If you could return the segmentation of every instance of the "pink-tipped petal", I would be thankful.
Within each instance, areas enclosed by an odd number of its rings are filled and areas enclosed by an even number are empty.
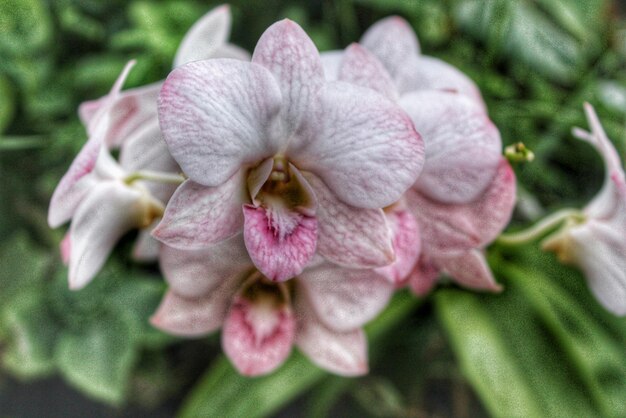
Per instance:
[[[408,278],[408,284],[412,291],[418,296],[426,296],[435,286],[440,273],[439,269],[433,263],[428,257],[422,254],[419,259],[413,271]]]
[[[504,228],[510,219],[515,201],[515,176],[510,166],[506,160],[502,159],[497,172],[491,183],[481,196],[473,202],[461,205],[444,204],[430,199],[413,190],[406,193],[405,197],[409,208],[416,218],[421,229],[423,248],[427,248],[430,254],[448,253],[454,251],[465,251],[469,249],[482,247],[496,238]]]
[[[230,310],[223,327],[222,340],[223,350],[235,367],[242,375],[255,376],[266,374],[274,370],[284,362],[290,354],[294,341],[296,325],[294,316],[289,305],[277,307],[263,301],[251,301],[243,297],[237,297]]]
[[[342,82],[329,83],[322,89],[320,106],[314,118],[309,121],[309,129],[296,146],[296,142],[289,157],[299,169],[315,173],[344,202],[353,206],[372,209],[385,207],[397,201],[405,190],[415,182],[424,162],[424,145],[407,114],[397,105],[372,90]]]
[[[396,101],[398,97],[396,87],[391,77],[380,61],[370,52],[358,44],[354,43],[345,50],[339,73],[339,80],[347,82],[374,90],[393,101]]]
[[[272,74],[265,68],[259,65],[231,59],[213,59],[186,64],[172,71],[163,85],[159,99],[159,119],[165,140],[172,155],[189,178],[202,185],[213,187],[219,186],[239,170],[243,164],[256,163],[274,154],[277,150],[270,142],[269,131],[272,127],[272,121],[280,111],[282,99],[279,88]]]
[[[312,259],[316,249],[318,223],[316,218],[304,215],[286,208],[274,207],[268,209],[246,205],[244,205],[244,239],[251,259],[261,272],[268,278],[275,281],[284,281],[294,277],[300,273]]]
[[[329,261],[343,266],[355,268],[370,268],[388,265],[394,260],[391,231],[385,219],[385,215],[381,209],[364,209],[352,207],[340,201],[324,184],[320,179],[308,172],[305,177],[314,190],[318,202],[317,215],[319,232],[317,246],[317,252]]]
[[[360,327],[378,315],[387,304],[394,290],[394,286],[373,270],[362,270],[341,268],[330,264],[325,264],[315,268],[308,268],[298,276],[299,290],[306,292],[306,296],[318,317],[328,328],[342,332],[349,331]]]
[[[109,93],[101,98],[93,101],[86,102],[79,107],[79,115],[86,127],[89,136],[98,136],[100,141],[104,141],[108,146],[107,133],[110,129],[114,129],[118,124],[116,122],[120,116],[124,116],[124,112],[116,111],[116,102],[120,99],[122,87],[129,73],[137,61],[131,60],[125,66],[113,85]]]
[[[454,281],[465,287],[477,290],[483,290],[495,292],[501,292],[502,286],[497,283],[481,251],[474,249],[464,253],[438,256],[435,258],[435,262],[441,270],[454,279]]]
[[[403,108],[411,117],[417,130],[425,141],[426,159],[423,170],[414,187],[428,197],[443,203],[466,203],[475,199],[491,182],[498,168],[501,158],[501,141],[499,132],[482,109],[471,100],[461,95],[430,90],[416,92],[402,96],[400,103]]]
[[[71,237],[69,231],[64,235],[64,237],[60,243],[59,247],[60,251],[61,259],[64,265],[68,266],[71,255]]]
[[[117,181],[107,181],[101,183],[91,191],[78,208],[71,224],[70,232],[72,247],[69,268],[69,284],[71,289],[80,289],[90,282],[102,267],[116,243],[124,234],[133,228],[138,227],[141,222],[143,211],[139,202],[142,196],[138,190],[132,189]]]
[[[87,175],[92,172],[95,166],[100,150],[100,145],[99,141],[92,139],[85,144],[70,166],[70,167],[57,186],[52,196],[49,208],[48,217],[48,222],[50,226],[54,228],[60,226],[72,217],[78,205],[93,186],[96,181]]]
[[[421,246],[421,241],[419,231],[419,227],[415,218],[407,209],[393,209],[386,214],[387,220],[393,234],[393,248],[395,255],[395,261],[390,265],[378,268],[375,270],[392,283],[398,285],[404,282],[413,269],[419,257]]]
[[[310,360],[318,366],[335,374],[346,376],[358,376],[367,374],[368,369],[367,341],[363,331],[358,329],[342,332],[334,331],[322,324],[317,318],[315,313],[302,298],[297,298],[296,303],[298,327],[296,337],[296,345]]]
[[[154,237],[172,247],[183,249],[203,249],[227,239],[241,232],[245,222],[240,207],[248,200],[245,191],[245,180],[243,170],[241,170],[219,187],[205,187],[191,180],[187,180],[178,188],[169,201],[161,222],[152,233]]]
[[[407,93],[419,90],[435,90],[449,92],[459,94],[469,98],[482,110],[486,110],[480,91],[474,82],[465,74],[453,66],[437,58],[423,55],[408,58],[397,74],[396,83],[400,94]]]
[[[394,78],[405,64],[408,57],[417,56],[420,52],[420,48],[418,40],[413,30],[407,21],[398,16],[391,16],[377,22],[368,29],[362,37],[360,43],[377,57],[383,64]]]
[[[281,118],[284,140],[287,141],[299,128],[304,118],[309,118],[316,100],[318,92],[324,80],[324,74],[319,53],[313,42],[299,25],[292,21],[285,19],[270,26],[261,36],[253,53],[252,62],[261,65],[270,70],[278,82],[283,100],[283,107],[281,113]]]
[[[164,245],[160,255],[160,266],[164,276],[171,289],[179,295],[192,299],[211,294],[221,283],[234,281],[238,283],[243,273],[252,268],[252,264],[247,255],[241,234],[222,243],[207,249],[192,251],[175,249]]]
[[[174,61],[174,68],[193,61],[216,57],[217,50],[227,42],[230,30],[232,20],[229,5],[223,5],[213,9],[200,18],[188,31],[181,42],[176,54]]]
[[[219,329],[225,320],[232,298],[237,289],[229,283],[224,283],[209,294],[194,298],[187,298],[178,295],[172,291],[167,292],[157,310],[150,320],[151,324],[157,328],[174,335],[193,337],[205,335]]]

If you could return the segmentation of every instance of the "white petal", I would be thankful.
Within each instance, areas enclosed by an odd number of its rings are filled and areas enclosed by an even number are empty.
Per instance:
[[[394,290],[394,286],[373,270],[362,270],[342,268],[327,264],[318,267],[307,269],[299,275],[300,290],[305,291],[308,298],[319,319],[329,328],[338,331],[348,331],[360,327],[378,315],[387,304]]]
[[[142,197],[141,192],[126,186],[122,182],[108,181],[97,184],[78,208],[72,222],[70,231],[71,237],[71,253],[69,267],[69,276],[70,288],[79,289],[85,286],[98,272],[104,264],[117,241],[128,231],[139,226],[143,210],[138,202]]]
[[[159,119],[165,140],[172,155],[188,177],[198,183],[212,187],[220,185],[233,175],[242,165],[257,164],[277,151],[269,134],[274,119],[280,111],[282,99],[280,91],[271,73],[265,68],[255,64],[229,59],[213,59],[185,64],[171,72],[164,84],[159,100]]]
[[[214,57],[218,49],[224,45],[228,39],[231,25],[231,15],[229,5],[223,5],[213,9],[198,20],[188,31],[184,37],[177,51],[174,61],[174,68],[190,62]]]

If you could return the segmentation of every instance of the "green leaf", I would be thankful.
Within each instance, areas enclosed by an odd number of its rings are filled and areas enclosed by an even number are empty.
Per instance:
[[[230,416],[263,417],[271,414],[290,401],[310,388],[328,374],[314,365],[306,358],[298,352],[294,352],[290,358],[274,373],[262,377],[250,378],[239,375],[222,354],[196,386],[185,401],[179,413],[180,418],[212,416]],[[383,313],[366,327],[370,343],[373,345],[410,313],[421,302],[406,292],[398,294]]]
[[[61,334],[56,347],[55,356],[57,365],[64,378],[74,386],[88,395],[100,400],[114,404],[120,404],[124,399],[132,370],[137,358],[136,353],[135,341],[129,329],[114,318],[104,319],[99,322],[92,322],[86,325],[82,332],[68,331]]]
[[[626,392],[626,352],[622,344],[615,341],[601,324],[595,321],[581,305],[548,277],[539,274],[526,272],[512,265],[502,271],[515,281],[516,286],[522,290],[563,348],[569,359],[575,366],[579,376],[584,382],[599,408],[605,416],[626,416],[626,404],[624,396]]]
[[[441,290],[435,297],[438,316],[448,335],[463,372],[493,416],[558,417],[583,416],[622,416],[626,413],[623,395],[626,391],[626,352],[621,341],[615,337],[612,318],[608,313],[590,309],[587,305],[591,296],[580,282],[575,286],[570,282],[581,279],[570,270],[559,266],[554,259],[534,250],[520,259],[524,269],[492,256],[494,269],[505,277],[506,290],[501,295],[480,295],[453,289]],[[625,324],[621,320],[621,330]]]
[[[41,50],[50,45],[52,38],[52,24],[49,11],[42,0],[3,0],[0,4],[0,52],[4,56],[8,55],[17,56],[29,55]]]
[[[50,317],[50,313],[43,302],[42,294],[33,292],[22,292],[19,299],[15,299],[10,303],[3,307],[1,318],[3,331],[3,341],[5,345],[2,357],[2,365],[16,376],[25,379],[40,378],[53,372],[55,367],[53,351],[56,334],[58,329]]]
[[[493,322],[497,319],[492,316],[478,296],[458,290],[442,290],[437,292],[435,299],[438,316],[449,337],[452,347],[455,352],[462,371],[483,401],[486,407],[494,416],[503,417],[523,416],[528,417],[540,417],[543,411],[530,381],[524,374],[524,366],[517,361],[514,347],[498,329]]]
[[[38,248],[34,246],[32,242],[25,233],[20,232],[5,240],[0,247],[0,258],[2,261],[0,268],[0,306],[3,306],[18,297],[23,297],[25,289],[36,288],[43,284],[44,274],[46,268],[50,260],[49,256]]]
[[[15,110],[15,107],[13,103],[14,98],[13,89],[8,79],[0,74],[0,134],[2,134],[11,122],[13,118]]]
[[[592,11],[573,13],[570,0],[551,0],[552,5],[546,6],[549,2],[542,1],[543,7],[538,7],[537,2],[524,0],[517,1],[495,0],[457,0],[453,16],[461,28],[487,44],[490,53],[505,55],[511,60],[520,60],[533,69],[558,82],[571,82],[580,77],[582,67],[591,55],[598,52],[599,39],[598,30],[600,29],[598,16],[603,12],[599,6]]]

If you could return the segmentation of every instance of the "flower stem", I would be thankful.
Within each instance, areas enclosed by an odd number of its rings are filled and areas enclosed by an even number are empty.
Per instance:
[[[124,180],[128,185],[138,180],[142,180],[156,182],[161,183],[180,184],[186,180],[185,176],[180,174],[168,173],[155,171],[145,170],[141,170],[130,174]]]
[[[581,220],[585,218],[582,212],[576,209],[571,209],[567,208],[556,212],[544,218],[529,228],[518,232],[502,234],[498,237],[497,242],[506,245],[517,245],[526,243],[534,240],[542,236],[563,222],[569,219]]]

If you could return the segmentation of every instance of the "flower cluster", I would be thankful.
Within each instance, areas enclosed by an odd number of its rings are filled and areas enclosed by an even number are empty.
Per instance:
[[[474,290],[501,291],[485,259],[485,248],[500,235],[510,219],[515,202],[516,183],[512,168],[502,154],[502,143],[478,88],[465,74],[441,60],[421,54],[418,40],[407,22],[396,16],[375,23],[359,41],[340,51],[320,52],[300,26],[289,20],[278,21],[263,33],[251,55],[228,42],[231,12],[223,5],[200,19],[185,36],[166,81],[122,92],[122,85],[133,64],[127,65],[107,97],[82,105],[79,113],[90,137],[53,194],[48,220],[53,227],[71,220],[70,230],[62,243],[62,253],[69,266],[70,287],[79,289],[95,277],[120,237],[130,230],[141,230],[133,255],[140,260],[157,260],[169,287],[151,322],[155,327],[175,335],[197,337],[222,329],[222,348],[240,374],[253,375],[267,374],[282,364],[295,346],[320,367],[341,375],[360,375],[368,371],[367,342],[362,327],[383,310],[396,290],[408,286],[417,296],[429,293],[442,275]],[[626,188],[620,159],[605,135],[590,105],[586,107],[593,132],[574,132],[597,148],[607,163],[607,183],[599,196],[543,245],[586,271],[595,295],[613,312],[625,314],[624,244]],[[116,160],[111,151],[120,150]]]

